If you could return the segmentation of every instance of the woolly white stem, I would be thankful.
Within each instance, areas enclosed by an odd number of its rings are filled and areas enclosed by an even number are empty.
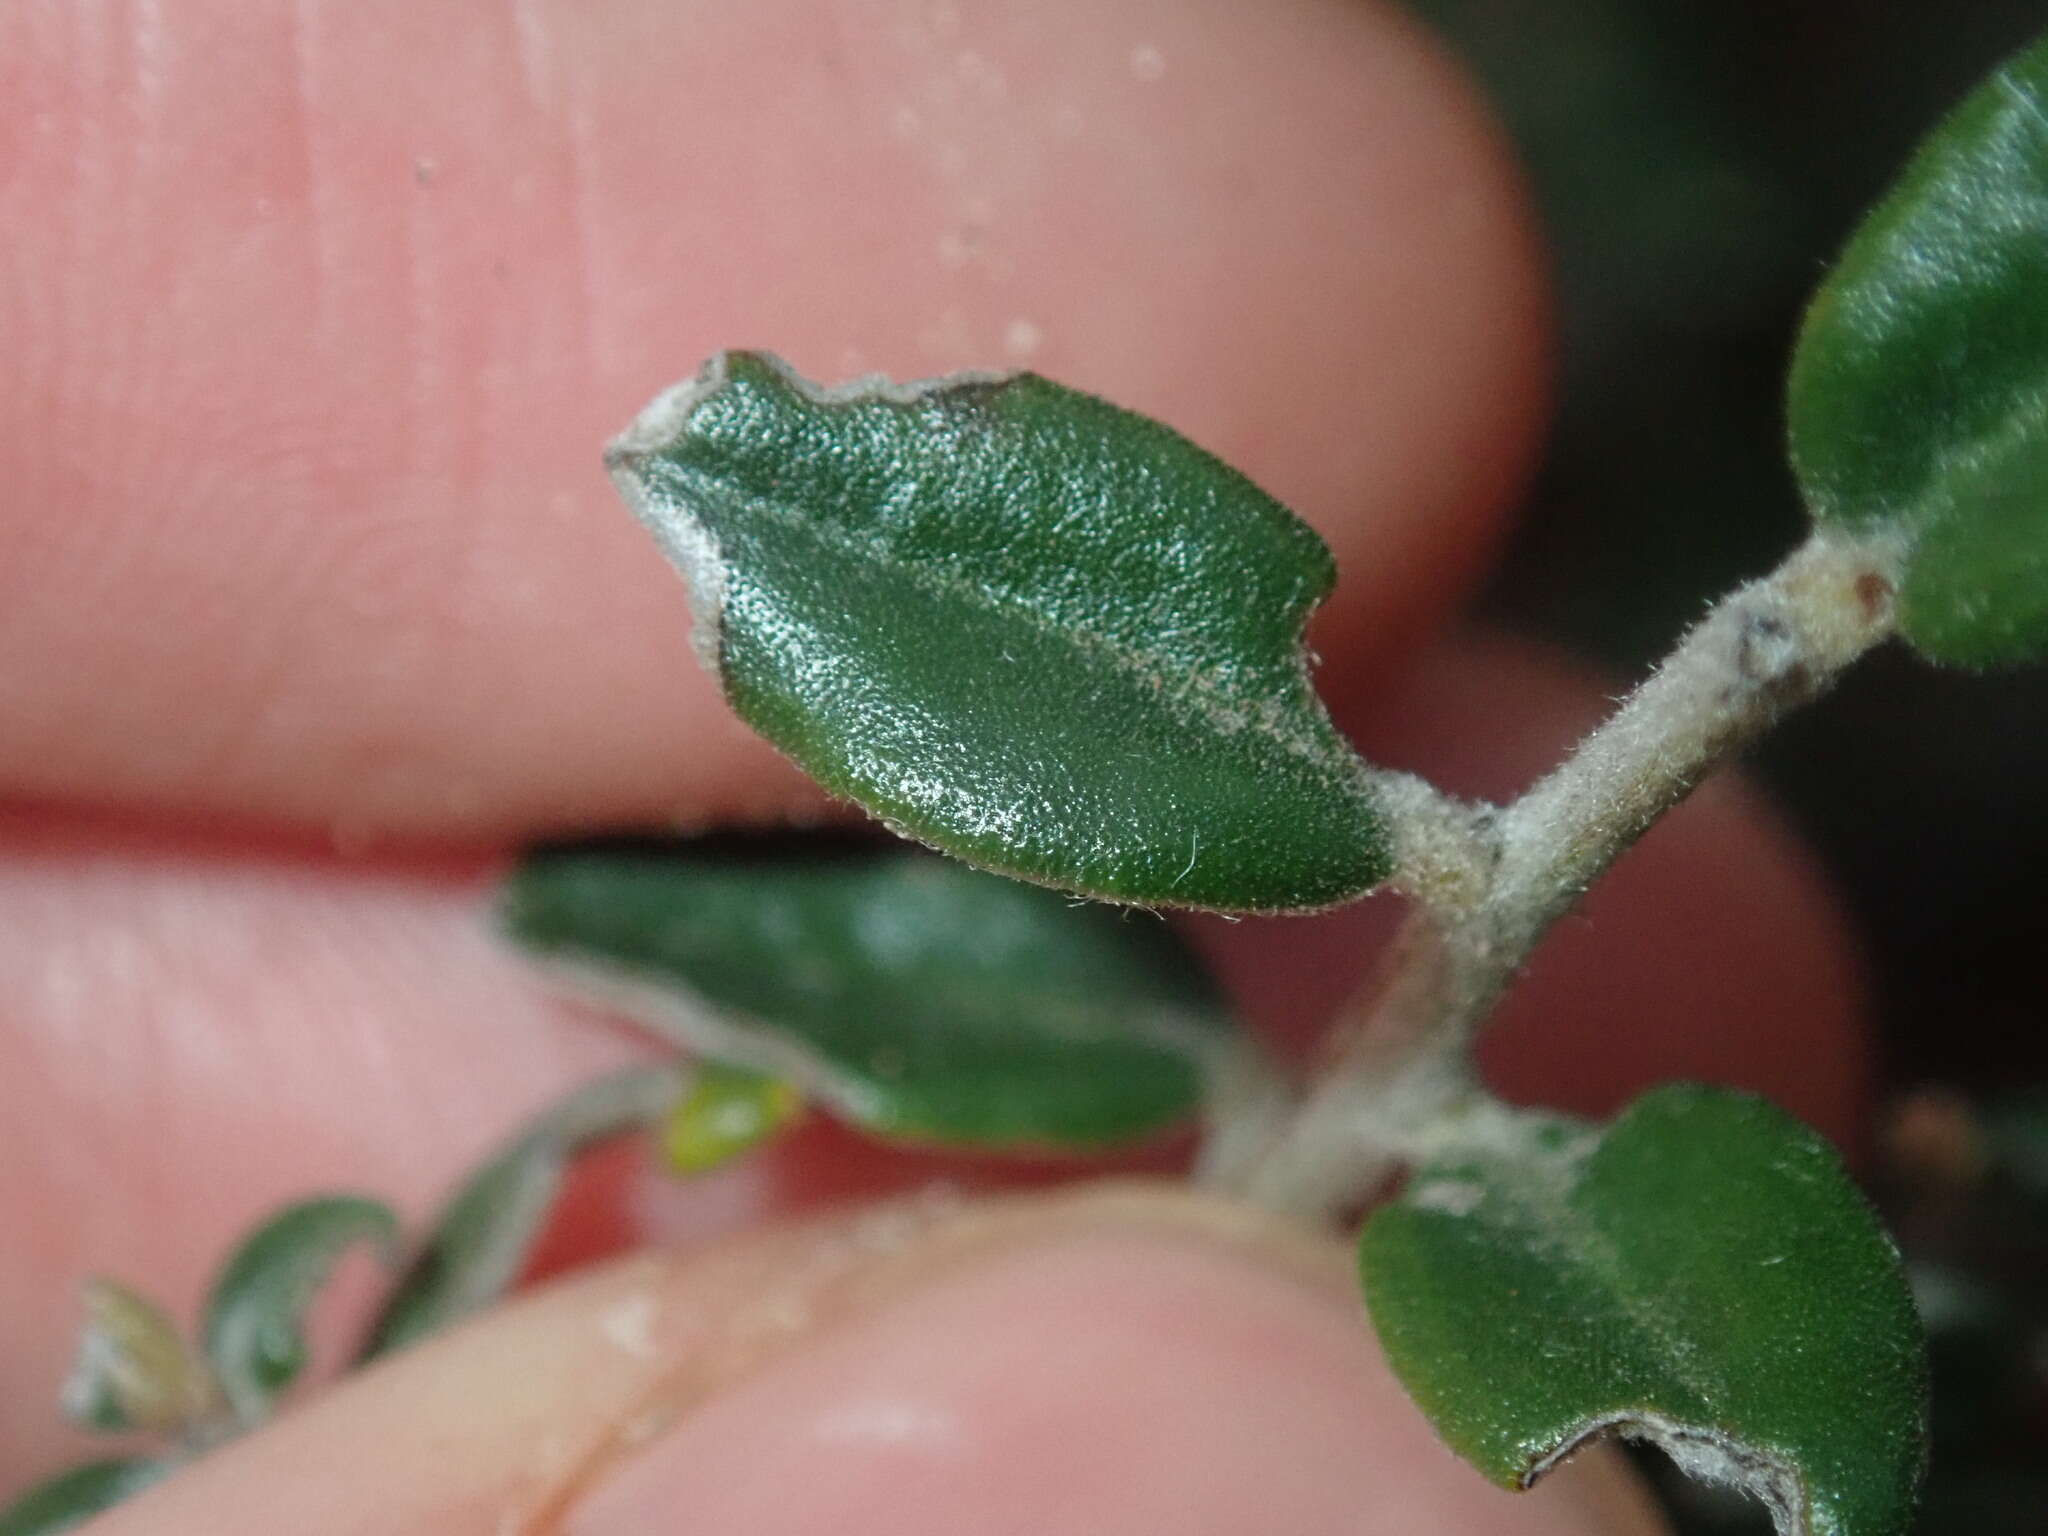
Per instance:
[[[1436,855],[1396,879],[1417,907],[1379,978],[1338,1025],[1338,1053],[1295,1116],[1258,1158],[1231,1171],[1233,1189],[1262,1204],[1322,1219],[1365,1197],[1426,1138],[1429,1126],[1482,1092],[1471,1073],[1468,1050],[1483,1021],[1550,925],[1665,811],[1789,710],[1823,693],[1849,664],[1891,633],[1901,544],[1819,532],[1774,573],[1731,594],[1685,637],[1670,657],[1562,765],[1504,810],[1471,812],[1461,878],[1447,880]],[[1444,824],[1438,801],[1423,834],[1405,841],[1440,851]]]

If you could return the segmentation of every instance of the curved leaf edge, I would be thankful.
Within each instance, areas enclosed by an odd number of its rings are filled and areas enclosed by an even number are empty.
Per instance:
[[[1973,438],[1966,450],[1953,450],[1907,486],[1884,494],[1847,488],[1810,441],[1805,403],[1828,346],[1872,323],[1868,289],[1884,287],[1884,267],[1928,263],[1919,241],[1908,242],[1904,253],[1887,247],[1931,195],[1939,202],[1944,179],[1958,161],[1985,148],[1956,142],[1963,130],[2015,111],[2048,130],[2039,84],[2029,84],[2022,74],[2048,72],[2048,34],[2042,34],[2000,59],[1920,135],[1900,167],[1844,238],[1806,304],[1795,334],[1785,381],[1785,445],[1799,495],[1815,528],[1839,528],[1888,543],[1898,598],[1897,636],[1925,662],[1977,674],[2038,663],[2048,652],[2048,587],[2022,580],[2017,598],[2010,582],[2023,566],[1968,573],[1984,583],[1957,588],[1955,565],[1982,552],[1984,515],[1962,512],[1969,494],[1935,494],[1930,485],[1983,470],[2000,452],[2001,432]],[[2038,432],[2044,407],[2034,398],[2030,406]],[[1994,590],[2001,575],[2008,589]]]
[[[1554,1469],[1603,1439],[1645,1443],[1661,1451],[1686,1477],[1753,1497],[1768,1513],[1778,1536],[1847,1536],[1827,1503],[1814,1497],[1808,1478],[1797,1462],[1715,1425],[1689,1422],[1633,1406],[1584,1418],[1556,1436],[1548,1449],[1530,1449],[1518,1469],[1446,1439],[1450,1448],[1490,1482],[1509,1491],[1527,1491]],[[1825,1146],[1894,1262],[1900,1287],[1910,1298],[1902,1254],[1868,1195],[1847,1176],[1838,1151],[1809,1126],[1762,1095],[1721,1085],[1676,1080],[1648,1090],[1604,1122],[1491,1103],[1439,1128],[1438,1142],[1411,1172],[1408,1190],[1374,1211],[1365,1222],[1405,1204],[1461,1217],[1481,1198],[1471,1167],[1512,1151],[1511,1128],[1519,1123],[1543,1136],[1558,1176],[1570,1180],[1610,1133],[1645,1109],[1700,1096],[1747,1102]],[[1924,1489],[1929,1443],[1926,1415],[1930,1388],[1923,1354],[1920,1372],[1921,1418],[1913,1485]],[[1403,1388],[1421,1411],[1421,1396],[1403,1380]],[[1523,1161],[1517,1168],[1526,1177],[1533,1170]]]
[[[1832,331],[1853,329],[1856,322],[1840,312],[1861,302],[1861,290],[1873,283],[1869,268],[1885,254],[1876,247],[1949,168],[1959,152],[1954,136],[1960,128],[2021,96],[2020,106],[2038,116],[2043,110],[2014,76],[2018,67],[2048,61],[2048,36],[2039,37],[1999,59],[1919,135],[1897,170],[1852,225],[1805,304],[1794,338],[1787,367],[1787,447],[1802,494],[1814,522],[1856,528],[1897,522],[1898,507],[1879,504],[1857,504],[1843,500],[1828,483],[1830,476],[1812,472],[1801,440],[1799,399],[1818,347]]]
[[[401,1224],[391,1207],[371,1196],[331,1192],[294,1201],[261,1220],[234,1248],[212,1284],[205,1303],[201,1333],[206,1356],[237,1414],[246,1423],[259,1422],[305,1364],[304,1314],[348,1251],[367,1246],[387,1270],[395,1263],[401,1243]]]
[[[708,357],[695,376],[659,392],[605,448],[604,465],[623,501],[683,574],[690,596],[692,651],[730,704],[731,694],[723,658],[727,567],[716,539],[697,518],[671,518],[649,498],[639,472],[640,464],[683,441],[693,415],[732,382],[735,365],[757,364],[808,405],[824,409],[874,403],[913,407],[964,387],[993,389],[1031,380],[1087,395],[1031,370],[964,370],[901,382],[877,371],[832,384],[818,384],[772,351],[727,348]],[[1313,701],[1333,739],[1348,755],[1360,786],[1360,846],[1373,851],[1354,881],[1318,900],[1244,904],[1180,900],[1163,893],[1143,897],[1048,876],[1021,865],[997,860],[876,808],[851,787],[828,783],[772,740],[769,744],[835,798],[862,809],[895,836],[988,872],[1095,901],[1150,912],[1166,907],[1225,915],[1314,915],[1342,909],[1384,889],[1401,872],[1396,821],[1385,795],[1388,783],[1401,781],[1364,759],[1330,721],[1312,678],[1314,656],[1307,643],[1308,622],[1333,591],[1337,572],[1332,559],[1325,582],[1306,599],[1293,636],[1292,654],[1305,695]],[[1188,446],[1236,476],[1242,473],[1191,441]],[[1138,415],[1100,396],[1091,396],[1112,409]],[[1320,546],[1321,538],[1304,522],[1301,528]]]
[[[1827,1536],[1833,1525],[1815,1525],[1806,1516],[1814,1507],[1805,1478],[1795,1465],[1709,1426],[1693,1424],[1635,1410],[1590,1419],[1573,1429],[1553,1450],[1532,1459],[1520,1478],[1503,1485],[1526,1492],[1550,1472],[1587,1448],[1609,1439],[1651,1444],[1664,1453],[1677,1469],[1696,1482],[1730,1489],[1753,1498],[1765,1508],[1780,1536]]]
[[[364,1364],[448,1328],[500,1298],[515,1283],[553,1207],[575,1156],[613,1138],[654,1130],[673,1109],[685,1086],[685,1071],[676,1063],[631,1065],[581,1085],[552,1104],[465,1176],[438,1208],[431,1226],[416,1242],[355,1353],[354,1364]]]

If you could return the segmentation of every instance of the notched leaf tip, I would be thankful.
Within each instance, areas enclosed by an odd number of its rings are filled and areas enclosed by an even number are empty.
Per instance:
[[[658,394],[605,449],[605,463],[615,473],[673,445],[686,434],[688,420],[700,406],[749,371],[819,407],[835,407],[874,401],[910,406],[951,392],[985,395],[1036,375],[1024,370],[968,370],[899,382],[884,373],[868,373],[829,386],[811,381],[775,352],[728,348],[707,358],[693,378],[672,386]]]

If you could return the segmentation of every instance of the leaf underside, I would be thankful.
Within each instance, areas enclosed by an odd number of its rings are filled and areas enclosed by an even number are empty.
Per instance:
[[[2006,62],[1929,137],[1892,191],[1855,234],[1812,304],[1795,357],[1787,402],[1793,461],[1815,519],[1853,529],[1895,532],[1914,543],[1900,595],[1900,631],[1929,659],[1967,666],[2003,665],[2048,654],[2048,40]]]
[[[608,456],[621,491],[692,584],[702,653],[738,714],[819,780],[912,837],[984,867],[1106,900],[1237,910],[1316,909],[1364,894],[1390,871],[1385,831],[1366,768],[1333,729],[1308,679],[1301,629],[1335,579],[1329,553],[1310,529],[1234,471],[1160,424],[1030,374],[819,390],[764,354],[726,353],[650,407]]]
[[[507,885],[502,910],[506,930],[518,944],[556,965],[565,981],[707,1057],[785,1080],[865,1129],[893,1138],[1013,1150],[1093,1149],[1135,1142],[1194,1116],[1203,1104],[1209,1073],[1249,1049],[1200,966],[1157,917],[1086,905],[893,843],[835,851],[719,838],[694,842],[585,844],[532,853]]]
[[[1760,1100],[1726,1091],[1679,1085],[1641,1098],[1603,1133],[1557,1121],[1527,1122],[1494,1147],[1449,1157],[1418,1172],[1404,1194],[1370,1220],[1361,1243],[1362,1274],[1373,1320],[1393,1368],[1446,1440],[1496,1482],[1521,1488],[1603,1429],[1655,1441],[1692,1474],[1742,1487],[1769,1506],[1785,1536],[1886,1536],[1906,1530],[1924,1457],[1925,1369],[1920,1330],[1897,1254],[1823,1138]]]

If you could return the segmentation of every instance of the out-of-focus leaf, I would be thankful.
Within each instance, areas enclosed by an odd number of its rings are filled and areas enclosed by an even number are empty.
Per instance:
[[[427,1240],[415,1254],[374,1325],[361,1355],[365,1360],[405,1346],[454,1323],[502,1297],[517,1280],[548,1215],[572,1158],[584,1148],[618,1135],[658,1125],[669,1113],[685,1087],[682,1068],[667,1065],[628,1068],[582,1087],[548,1110],[467,1180],[443,1208]]]
[[[791,1084],[776,1078],[707,1061],[696,1069],[689,1089],[673,1111],[663,1132],[663,1147],[669,1167],[684,1175],[708,1172],[731,1161],[776,1135],[802,1114],[803,1098]]]
[[[2031,1202],[2043,1218],[2048,1218],[2048,1089],[2033,1088],[2010,1092],[1992,1101],[1984,1111],[1984,1126],[1997,1170],[2023,1198]]]
[[[2028,1421],[2027,1402],[2036,1392],[2042,1366],[2030,1359],[2028,1318],[1989,1278],[1951,1264],[1920,1260],[1910,1266],[1916,1302],[1927,1331],[1934,1389],[1931,1407],[1931,1450],[1937,1479],[1952,1480],[1967,1467],[1994,1455]]]
[[[1914,543],[1900,595],[1900,631],[1928,658],[1972,667],[2034,659],[2048,650],[2048,106],[2048,40],[2007,61],[1927,139],[1896,185],[1852,238],[1808,313],[1790,379],[1789,420],[1794,463],[1813,514],[1823,524],[1893,532]]]
[[[215,1280],[207,1306],[204,1332],[206,1351],[239,1420],[246,1425],[261,1422],[304,1367],[307,1356],[303,1322],[314,1297],[346,1250],[366,1244],[389,1262],[399,1240],[396,1215],[383,1203],[355,1195],[328,1195],[295,1202],[265,1220],[242,1241]]]
[[[1315,909],[1362,895],[1390,873],[1388,843],[1371,774],[1334,730],[1309,682],[1301,628],[1335,580],[1330,554],[1311,530],[1237,473],[1160,424],[1030,374],[819,390],[768,356],[729,352],[651,406],[609,455],[620,489],[692,584],[700,653],[740,715],[826,785],[913,837],[984,867],[1113,901],[1231,909]]]
[[[136,1458],[98,1460],[76,1466],[36,1486],[0,1510],[0,1536],[53,1536],[73,1529],[160,1479],[171,1469],[166,1463]]]
[[[62,1390],[61,1403],[66,1416],[85,1427],[112,1433],[137,1431],[179,1435],[213,1417],[223,1405],[211,1372],[165,1314],[149,1299],[113,1280],[93,1276],[81,1287],[85,1316],[74,1366]]]
[[[1897,1254],[1831,1148],[1814,1132],[1754,1097],[1678,1086],[1644,1096],[1603,1132],[1548,1119],[1514,1119],[1418,1172],[1401,1198],[1374,1215],[1362,1238],[1362,1272],[1374,1321],[1392,1366],[1447,1441],[1500,1484],[1523,1488],[1592,1436],[1609,1431],[1654,1441],[1690,1474],[1743,1487],[1771,1509],[1784,1536],[1889,1536],[1906,1530],[1925,1454],[1925,1362],[1920,1330]]]
[[[830,853],[725,842],[574,845],[533,853],[508,883],[502,908],[508,933],[579,991],[712,1058],[786,1080],[863,1128],[889,1137],[995,1148],[1089,1150],[1134,1142],[1201,1113],[1213,1086],[1238,1084],[1252,1050],[1200,966],[1158,918],[1086,905],[899,846]]]

